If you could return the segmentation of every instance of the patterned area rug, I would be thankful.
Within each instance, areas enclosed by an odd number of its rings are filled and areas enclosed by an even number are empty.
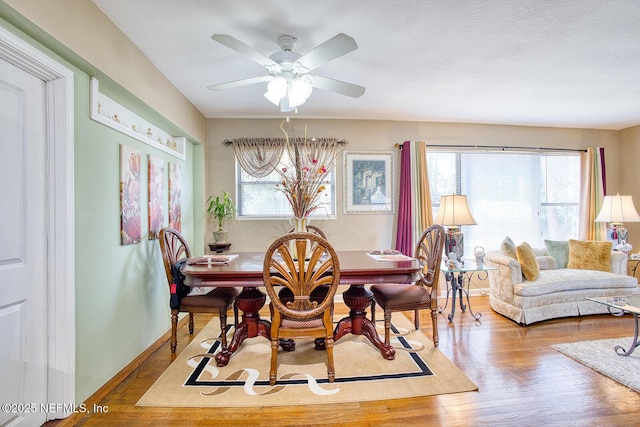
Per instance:
[[[640,392],[640,349],[636,349],[636,351],[629,356],[620,356],[614,351],[614,347],[618,345],[622,347],[625,351],[628,350],[632,342],[632,337],[624,337],[622,338],[595,340],[553,345],[552,348],[577,361],[616,381],[636,391]]]
[[[313,340],[297,340],[295,352],[279,352],[278,383],[274,386],[269,386],[270,343],[262,337],[246,339],[226,367],[218,368],[211,355],[219,351],[219,324],[217,318],[213,319],[184,350],[139,401],[137,406],[184,407],[224,407],[304,405],[370,401],[472,391],[479,389],[421,333],[414,330],[412,323],[400,313],[394,313],[394,330],[404,335],[395,339],[396,357],[393,361],[384,360],[380,353],[365,337],[348,335],[336,342],[334,348],[336,378],[334,383],[328,383],[326,369],[326,352],[314,350]],[[228,336],[233,336],[230,328]],[[383,332],[381,323],[379,333]]]

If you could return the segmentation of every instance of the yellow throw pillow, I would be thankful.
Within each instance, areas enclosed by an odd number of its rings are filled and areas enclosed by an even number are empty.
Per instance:
[[[576,269],[598,270],[607,272],[611,272],[611,260],[612,242],[603,241],[575,240],[569,239],[569,256],[567,268]]]
[[[536,257],[533,252],[530,245],[524,241],[522,244],[516,247],[516,253],[518,262],[520,263],[523,275],[526,280],[531,281],[535,280],[539,274],[539,267],[537,263]]]

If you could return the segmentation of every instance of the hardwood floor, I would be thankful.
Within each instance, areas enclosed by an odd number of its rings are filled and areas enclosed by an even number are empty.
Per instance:
[[[610,426],[638,425],[640,418],[640,394],[627,388],[554,350],[550,346],[556,343],[625,336],[633,334],[633,319],[629,315],[620,318],[609,315],[599,315],[553,320],[522,327],[490,310],[487,296],[472,297],[472,309],[483,314],[481,322],[476,323],[468,313],[457,312],[453,323],[449,323],[444,313],[439,316],[440,350],[465,372],[468,377],[478,385],[480,391],[428,397],[337,405],[316,405],[303,407],[196,409],[149,408],[135,407],[137,401],[172,361],[168,341],[98,404],[109,412],[86,415],[76,426],[240,426],[329,425],[370,426],[393,425],[454,426]],[[177,352],[181,351],[189,341],[188,328],[182,327],[179,331]],[[430,337],[431,322],[423,312],[420,327]],[[196,334],[209,319],[208,315],[196,315]],[[52,422],[48,426],[66,423]]]

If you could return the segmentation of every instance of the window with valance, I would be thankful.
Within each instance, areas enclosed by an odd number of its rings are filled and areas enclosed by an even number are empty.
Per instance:
[[[314,162],[327,166],[329,172],[326,178],[325,189],[321,195],[322,205],[311,214],[311,218],[336,218],[335,163],[338,140],[334,138],[239,138],[229,142],[233,145],[236,159],[236,199],[238,218],[252,219],[289,218],[293,216],[291,207],[284,193],[276,188],[282,180],[282,175],[277,171],[289,170],[295,166],[295,149],[298,150],[300,162],[305,166]]]

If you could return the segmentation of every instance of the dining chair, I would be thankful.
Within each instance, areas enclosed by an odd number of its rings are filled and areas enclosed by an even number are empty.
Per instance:
[[[175,353],[177,345],[177,333],[178,313],[183,312],[189,312],[189,332],[193,335],[194,325],[194,313],[215,313],[219,314],[221,333],[221,344],[224,349],[227,345],[226,329],[227,325],[227,311],[233,305],[235,326],[238,324],[238,312],[234,302],[238,292],[237,288],[225,287],[215,288],[207,293],[200,295],[190,295],[190,288],[183,284],[184,277],[180,271],[180,267],[191,257],[191,250],[185,239],[176,229],[166,227],[160,230],[159,239],[166,275],[169,286],[172,330],[171,335],[171,352]]]
[[[325,297],[328,291],[329,286],[321,286],[313,290],[311,297],[311,300],[314,301],[321,302]],[[293,299],[293,294],[289,288],[283,287],[279,292],[281,300],[289,301]],[[306,225],[308,232],[313,233],[321,237],[326,240],[328,240],[323,230],[316,226],[310,225]],[[292,233],[296,230],[293,228],[288,231],[288,233]]]
[[[329,382],[333,382],[335,377],[333,353],[333,325],[332,312],[334,297],[339,283],[340,269],[338,257],[335,251],[328,241],[316,234],[308,233],[289,233],[275,240],[268,249],[264,257],[263,275],[265,288],[271,301],[271,364],[269,378],[271,386],[275,384],[277,377],[277,362],[280,339],[324,339],[327,356],[327,369]],[[321,302],[311,300],[312,290],[325,285],[330,286],[324,298]],[[289,288],[293,295],[293,300],[284,301],[280,297],[278,291],[280,287]],[[295,253],[304,254],[309,244],[312,248],[308,259],[291,254],[290,242],[294,242]]]
[[[421,263],[422,267],[418,280],[414,283],[408,283],[404,284],[392,283],[375,284],[370,287],[373,297],[371,309],[372,319],[375,325],[375,314],[376,302],[384,311],[385,344],[390,345],[390,329],[392,312],[414,310],[414,327],[418,331],[420,323],[419,314],[420,309],[431,309],[434,347],[438,347],[439,341],[437,323],[437,301],[438,283],[443,252],[445,231],[441,225],[436,224],[427,228],[422,234],[417,244],[414,256]]]

